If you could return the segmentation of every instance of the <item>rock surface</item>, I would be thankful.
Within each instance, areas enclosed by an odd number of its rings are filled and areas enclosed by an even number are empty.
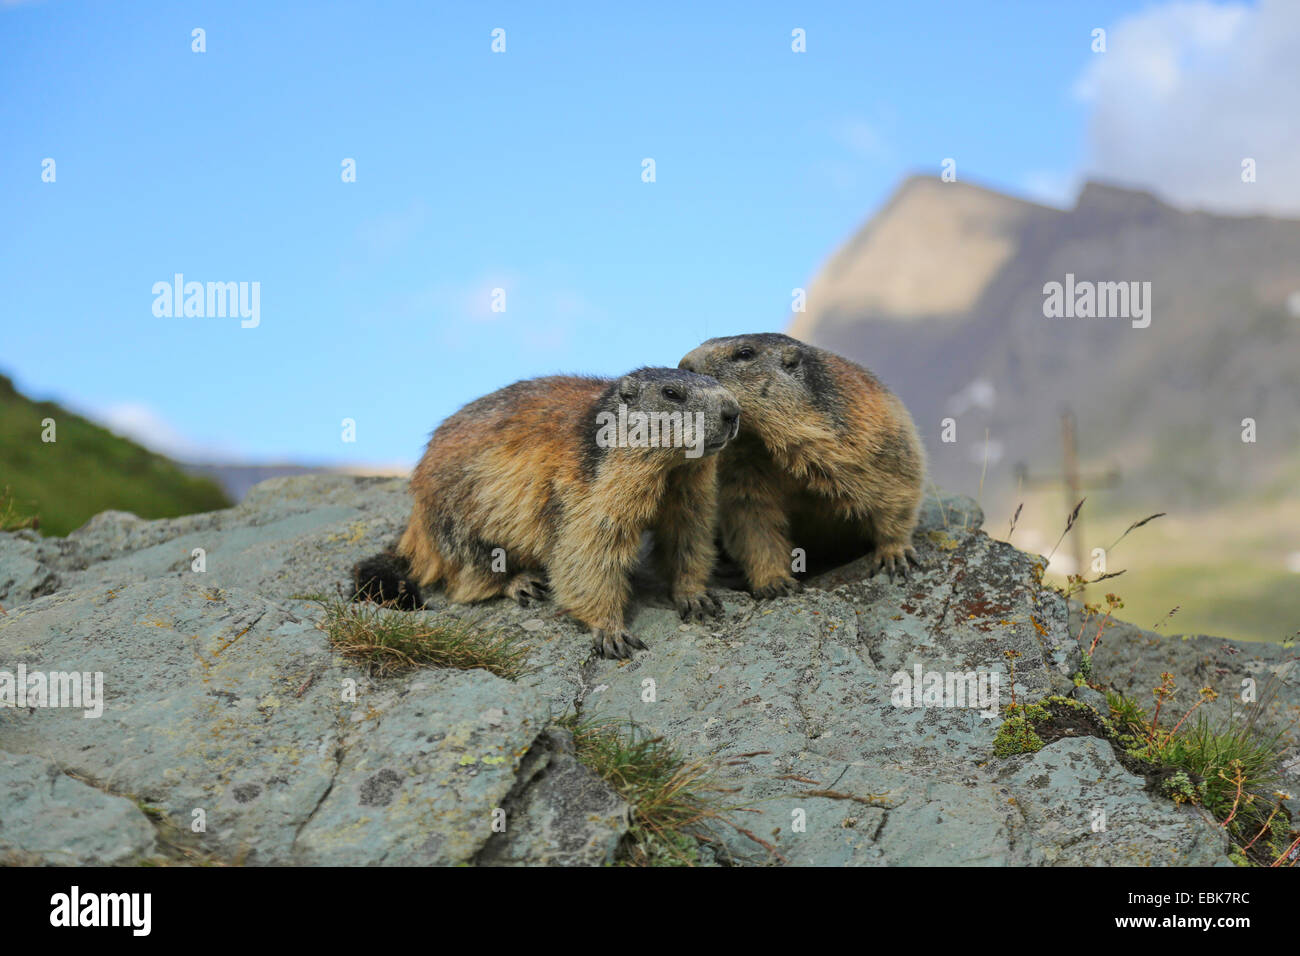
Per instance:
[[[1092,737],[1064,738],[1043,749],[1006,778],[1008,790],[1016,795],[1016,802],[1026,824],[1026,862],[1066,865],[1166,864],[1208,866],[1222,862],[1229,844],[1217,827],[1189,825],[1189,815],[1197,811],[1177,809],[1171,801],[1147,793],[1143,780],[1119,767],[1108,743]],[[1071,800],[1061,800],[1061,794],[1074,794]]]
[[[568,712],[630,721],[670,740],[686,757],[718,760],[743,830],[717,825],[714,858],[740,864],[1211,864],[1226,859],[1222,833],[1197,811],[1154,797],[1094,738],[1061,739],[1036,754],[1000,759],[991,755],[1014,664],[1017,701],[1071,692],[1081,658],[1063,598],[1037,584],[1036,559],[981,533],[979,508],[967,498],[928,499],[915,541],[927,567],[907,581],[865,578],[861,561],[815,576],[800,595],[759,604],[741,591],[723,590],[724,616],[707,624],[682,624],[653,580],[641,574],[629,624],[651,648],[628,663],[593,658],[583,629],[548,604],[525,609],[504,600],[451,607],[436,592],[420,614],[508,634],[528,646],[529,672],[515,682],[476,671],[426,669],[379,679],[331,651],[315,599],[335,594],[353,564],[396,537],[408,511],[404,481],[311,476],[267,480],[234,509],[159,522],[106,512],[63,540],[0,534],[0,671],[103,673],[103,715],[92,719],[76,708],[0,709],[0,857],[26,862],[128,862],[152,858],[164,842],[218,860],[256,864],[598,864],[610,862],[628,826],[630,807],[574,759],[554,719]],[[920,667],[922,675],[971,674],[999,693],[972,706],[900,706],[895,696]],[[1159,666],[1196,668],[1202,645],[1158,638]],[[1241,645],[1233,666],[1278,670],[1284,655]],[[1095,667],[1116,673],[1129,665],[1109,637]],[[1296,706],[1296,674],[1283,678],[1286,706]]]
[[[78,865],[112,865],[128,863],[150,856],[155,850],[155,831],[143,812],[130,800],[103,792],[69,775],[56,763],[37,756],[6,753],[0,767],[0,860],[20,864]]]

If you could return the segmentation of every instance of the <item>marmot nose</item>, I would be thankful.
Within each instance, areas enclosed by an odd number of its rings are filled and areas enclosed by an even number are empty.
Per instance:
[[[698,373],[698,372],[693,363],[689,358],[683,358],[679,363],[679,369]]]
[[[738,421],[740,414],[740,408],[738,404],[733,401],[726,401],[721,407],[721,417],[724,423],[729,425],[733,425]]]

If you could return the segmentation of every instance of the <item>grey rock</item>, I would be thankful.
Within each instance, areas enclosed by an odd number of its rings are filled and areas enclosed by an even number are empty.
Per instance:
[[[103,512],[64,539],[41,539],[35,543],[8,536],[0,550],[0,589],[12,577],[8,598],[0,598],[8,611],[57,589],[67,591],[90,586],[113,587],[172,576],[208,586],[249,588],[271,599],[330,594],[345,580],[352,564],[385,546],[398,535],[410,510],[403,480],[369,479],[344,476],[303,476],[272,479],[255,487],[237,507],[220,511],[148,522],[123,512]],[[203,551],[204,572],[193,571],[195,548]],[[39,584],[44,579],[57,580],[57,588]]]
[[[156,848],[155,830],[144,815],[130,800],[105,793],[67,775],[56,763],[39,756],[6,754],[0,764],[0,864],[93,865],[116,865],[133,863],[154,856]]]
[[[58,589],[62,583],[58,574],[43,563],[40,557],[40,543],[18,534],[6,535],[5,547],[0,548],[0,606],[12,607]]]
[[[193,836],[195,848],[221,858],[250,863],[314,862],[355,863],[463,862],[475,854],[490,832],[490,815],[513,785],[515,767],[550,715],[540,695],[481,671],[426,671],[388,682],[374,683],[357,669],[338,664],[314,621],[289,608],[238,589],[215,589],[170,577],[106,590],[88,588],[31,602],[0,620],[0,654],[34,669],[103,672],[106,698],[103,716],[86,720],[79,709],[49,708],[6,718],[0,726],[0,750],[47,756],[65,769],[146,800],[184,832],[200,810],[207,830]],[[346,696],[350,681],[357,687],[355,703]]]
[[[1073,695],[1075,699],[1091,707],[1099,713],[1105,716],[1108,712],[1108,704],[1106,695],[1086,685],[1075,687]]]
[[[516,638],[529,650],[529,672],[514,682],[480,671],[425,669],[381,680],[336,655],[320,628],[317,598],[346,587],[350,566],[396,538],[410,507],[401,481],[312,475],[264,481],[233,509],[157,522],[106,512],[62,540],[0,534],[0,667],[104,673],[106,701],[99,719],[63,708],[0,710],[0,753],[16,788],[35,786],[57,767],[67,820],[39,844],[20,815],[6,838],[48,863],[68,859],[58,847],[77,844],[79,801],[107,800],[125,816],[117,860],[148,852],[143,816],[119,793],[157,808],[160,823],[197,853],[248,864],[600,864],[610,862],[634,810],[578,762],[553,720],[567,712],[634,723],[710,768],[728,803],[750,810],[707,825],[703,863],[838,865],[1203,862],[1223,853],[1195,814],[1141,790],[1100,741],[1060,741],[1038,754],[1003,761],[991,756],[1003,706],[1018,701],[1071,692],[1081,659],[1064,599],[1038,585],[1040,559],[983,535],[980,507],[960,495],[926,499],[915,541],[925,566],[906,579],[871,578],[862,559],[810,578],[801,594],[766,602],[723,588],[723,615],[714,622],[683,624],[655,579],[640,572],[628,623],[651,648],[628,662],[594,659],[585,630],[550,604],[523,609],[504,599],[458,607],[435,591],[419,614],[432,623],[463,623]],[[995,695],[982,701],[896,700],[919,666],[923,679],[969,677]],[[1094,660],[1094,672],[1145,681],[1149,667],[1170,665],[1154,647],[1122,652],[1109,637]],[[1071,816],[1088,799],[1106,809],[1111,835],[1081,836]],[[1243,651],[1225,655],[1242,673],[1274,673],[1284,661]],[[1191,682],[1210,644],[1183,659],[1185,642],[1176,642]],[[201,548],[206,570],[191,570]]]
[[[347,864],[359,862],[394,865],[447,865],[472,861],[492,834],[493,814],[504,806],[521,766],[549,717],[541,696],[482,671],[428,671],[376,695],[364,713],[355,713],[357,729],[342,740],[341,758],[330,788],[297,834],[295,861],[310,864]]]
[[[565,731],[553,728],[540,736],[519,770],[514,790],[506,800],[501,819],[506,829],[496,831],[475,860],[480,865],[530,865],[597,866],[612,863],[621,837],[628,828],[630,808],[609,786],[574,758],[572,737]]]
[[[964,495],[937,494],[928,496],[923,501],[919,516],[919,523],[923,528],[949,530],[957,528],[967,531],[974,531],[982,528],[985,518],[983,510],[974,499]]]
[[[1006,782],[1025,821],[1021,833],[1028,862],[1079,866],[1145,866],[1156,865],[1209,866],[1223,860],[1229,848],[1226,835],[1202,810],[1189,806],[1175,807],[1172,802],[1144,791],[1144,780],[1120,768],[1108,743],[1092,737],[1061,738],[1030,757],[1016,759],[1023,765],[1008,774]]]
[[[211,588],[169,576],[157,581],[64,592],[29,603],[0,620],[0,656],[34,670],[103,673],[105,702],[103,716],[86,720],[79,709],[40,708],[0,724],[0,750],[48,756],[66,769],[155,804],[171,822],[188,832],[197,810],[206,820],[206,833],[198,835],[198,848],[226,858],[258,862],[286,859],[296,831],[331,784],[345,711],[338,690],[343,674],[333,666],[330,651],[312,622],[250,593]]]

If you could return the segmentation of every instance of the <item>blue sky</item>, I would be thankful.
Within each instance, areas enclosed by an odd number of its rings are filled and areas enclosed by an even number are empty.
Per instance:
[[[944,157],[956,157],[960,178],[1063,203],[1087,158],[1090,109],[1077,90],[1090,61],[1090,34],[1152,4],[1095,2],[578,5],[374,3],[89,3],[49,0],[0,6],[0,284],[6,292],[0,366],[25,392],[146,429],[157,446],[194,457],[346,463],[413,462],[435,423],[466,401],[518,378],[569,370],[613,375],[640,364],[673,364],[704,337],[785,326],[791,296],[909,172],[936,173]],[[189,280],[260,282],[260,326],[244,330],[237,319],[154,316],[152,286],[180,272]],[[340,441],[342,418],[357,420],[356,443]],[[506,313],[490,311],[491,289],[506,289]],[[807,53],[791,52],[793,28],[807,30]],[[506,30],[506,53],[491,52],[491,30]],[[341,182],[343,159],[356,159],[357,182]],[[206,53],[191,52],[193,28],[206,30]],[[655,159],[657,182],[641,182],[644,157]],[[44,158],[56,160],[56,182],[40,181]]]

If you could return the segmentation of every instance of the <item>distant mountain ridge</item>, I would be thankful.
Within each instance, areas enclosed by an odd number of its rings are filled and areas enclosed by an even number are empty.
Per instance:
[[[970,184],[913,176],[829,261],[809,285],[807,312],[792,317],[790,334],[862,361],[899,392],[913,412],[931,455],[932,472],[940,485],[968,490],[983,465],[985,428],[989,435],[988,495],[1010,495],[1019,461],[1040,472],[1060,469],[1059,413],[1067,404],[1077,414],[1084,458],[1122,461],[1126,486],[1135,496],[1200,505],[1275,486],[1297,474],[1300,411],[1300,221],[1181,211],[1144,192],[1091,182],[1084,186],[1073,209],[1056,210]],[[1045,318],[1043,286],[1069,276],[1080,282],[1151,282],[1152,325],[1138,330],[1125,320]],[[1244,447],[1240,435],[1245,417],[1258,422],[1259,441]],[[957,421],[957,443],[940,442],[941,422],[950,416]]]
[[[391,477],[408,475],[411,467],[399,465],[362,465],[348,466],[306,465],[290,463],[269,463],[261,464],[204,462],[200,463],[181,462],[179,466],[189,474],[207,477],[219,484],[231,499],[236,502],[242,501],[249,491],[258,483],[272,478],[312,475],[340,474],[371,477]]]

